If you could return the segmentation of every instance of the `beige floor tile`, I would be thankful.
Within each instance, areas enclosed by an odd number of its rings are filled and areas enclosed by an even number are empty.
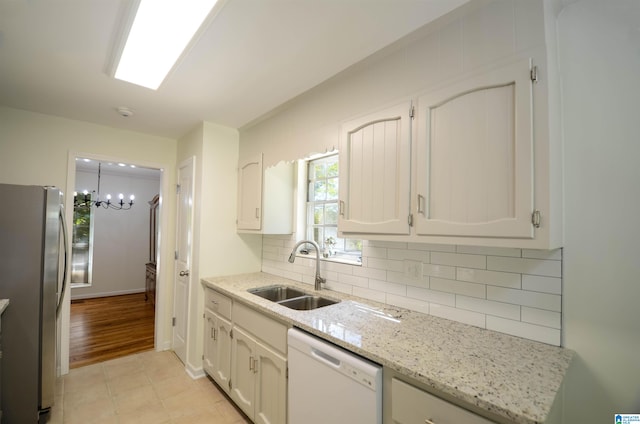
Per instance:
[[[105,399],[101,399],[85,403],[78,405],[72,409],[65,408],[63,411],[63,422],[66,424],[92,424],[113,423],[117,422],[115,411],[112,399],[109,398]]]
[[[164,409],[160,403],[156,405],[149,405],[130,412],[118,413],[118,424],[159,424],[170,423],[171,419],[168,413]]]
[[[116,396],[121,393],[146,386],[148,386],[151,384],[149,379],[144,372],[136,372],[136,373],[114,378],[108,382],[109,389],[112,396]]]
[[[103,399],[110,399],[111,397],[106,382],[100,382],[82,391],[78,391],[66,393],[62,397],[62,403],[67,410],[71,410],[83,404],[96,401]]]
[[[173,352],[155,352],[151,351],[73,370],[56,384],[56,404],[52,411],[50,424],[148,424],[244,424],[251,422],[234,407],[220,389],[208,378],[193,379],[184,371],[184,366]]]
[[[123,392],[113,397],[116,411],[119,415],[121,414],[134,412],[138,410],[142,410],[151,407],[163,410],[161,402],[152,386],[148,385],[128,391]]]
[[[184,372],[183,373],[170,378],[165,379],[159,382],[153,384],[154,387],[159,398],[163,400],[193,390],[199,390],[199,386]]]

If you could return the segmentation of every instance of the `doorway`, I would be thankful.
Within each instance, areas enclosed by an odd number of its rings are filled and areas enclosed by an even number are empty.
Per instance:
[[[89,216],[93,221],[83,232],[91,235],[80,242],[79,256],[72,255],[70,275],[77,277],[70,289],[70,296],[66,296],[68,314],[63,313],[59,354],[61,375],[67,372],[74,359],[70,356],[72,340],[77,340],[77,333],[71,338],[71,331],[87,331],[89,327],[72,329],[72,311],[80,308],[70,307],[70,301],[80,304],[101,301],[102,305],[96,309],[104,310],[104,318],[113,318],[113,308],[125,300],[139,302],[141,307],[147,307],[146,317],[152,316],[151,347],[158,347],[158,315],[155,299],[160,296],[161,286],[151,294],[148,283],[149,264],[158,265],[161,249],[160,224],[155,230],[151,228],[152,221],[159,224],[162,205],[157,200],[163,197],[163,169],[153,164],[141,164],[117,158],[75,153],[70,155],[66,203],[68,220],[75,206],[87,200],[85,208],[92,212],[83,214],[85,219]],[[132,323],[140,319],[140,311],[134,312],[134,308],[125,307],[119,314],[131,313],[131,317],[119,317]],[[120,357],[132,353],[128,348],[123,348]],[[131,338],[139,337],[140,333],[132,331]],[[157,279],[161,277],[161,268],[157,267]],[[123,199],[118,199],[121,192]],[[73,227],[74,221],[68,226]]]

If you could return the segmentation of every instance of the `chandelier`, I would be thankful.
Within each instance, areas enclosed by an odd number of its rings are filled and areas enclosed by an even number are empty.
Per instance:
[[[134,203],[135,196],[132,194],[129,198],[129,202],[124,202],[124,195],[120,193],[117,201],[111,202],[112,198],[110,194],[107,194],[105,200],[101,200],[100,193],[101,171],[101,163],[98,163],[98,180],[97,191],[92,191],[91,197],[86,189],[80,196],[77,192],[74,192],[74,208],[89,208],[93,206],[98,207],[102,207],[106,209],[125,210],[131,209]],[[92,198],[95,193],[95,199]]]

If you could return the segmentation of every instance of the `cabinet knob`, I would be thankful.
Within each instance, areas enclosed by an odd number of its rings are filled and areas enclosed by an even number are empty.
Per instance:
[[[187,270],[183,271],[181,271],[179,272],[179,276],[187,276],[189,275],[189,271]]]
[[[425,424],[437,424],[431,419],[425,419]]]

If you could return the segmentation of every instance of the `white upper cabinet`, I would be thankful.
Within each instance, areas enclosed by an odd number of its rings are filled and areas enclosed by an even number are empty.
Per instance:
[[[295,164],[291,162],[281,162],[276,165],[263,170],[262,155],[240,161],[238,169],[238,188],[237,231],[266,234],[291,234],[293,230],[293,224],[295,169]]]
[[[263,170],[262,163],[262,154],[239,163],[238,170],[238,194],[237,217],[237,230],[261,230],[262,199],[262,174]]]
[[[472,77],[418,97],[418,128],[416,140],[416,170],[415,225],[417,235],[480,237],[533,238],[532,214],[534,210],[532,91],[529,60],[522,61]]]
[[[408,235],[410,231],[409,218],[410,171],[411,149],[411,102],[405,102],[395,106],[342,124],[340,148],[340,212],[338,225],[341,232],[401,235]]]

